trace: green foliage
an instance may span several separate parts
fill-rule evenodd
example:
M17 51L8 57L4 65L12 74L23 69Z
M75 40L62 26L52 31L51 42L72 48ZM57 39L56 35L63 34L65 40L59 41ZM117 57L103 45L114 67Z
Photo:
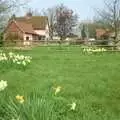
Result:
M97 27L95 23L91 23L87 25L88 27L89 37L92 38L96 38L96 29Z
M83 38L84 40L87 36L86 33L86 29L84 24L81 31L82 40Z
M18 120L51 120L61 120L71 119L75 118L67 115L73 114L74 117L74 112L75 111L71 111L69 106L68 105L68 101L62 97L56 96L52 95L54 94L49 94L49 91L43 95L40 94L35 91L33 91L30 95L26 96L24 96L25 98L25 102L21 104L14 98L16 97L11 97L7 98L5 102L2 102L1 106L0 107L0 119L11 120L13 119ZM5 100L5 97L4 98Z
M3 45L3 33L0 33L0 47L4 46Z

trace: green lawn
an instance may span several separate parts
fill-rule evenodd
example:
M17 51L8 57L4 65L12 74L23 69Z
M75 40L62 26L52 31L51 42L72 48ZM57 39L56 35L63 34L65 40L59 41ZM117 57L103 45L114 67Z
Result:
M71 111L64 115L64 119L62 117L56 120L120 120L120 53L114 53L82 54L80 47L61 47L63 48L55 47L38 47L31 50L19 51L15 51L21 54L28 55L32 56L33 59L31 64L27 68L26 70L22 70L11 68L6 69L0 67L0 80L4 80L8 81L8 89L7 87L8 94L12 94L14 97L18 94L30 94L35 89L41 94L46 92L50 92L50 89L55 86L61 86L62 89L58 96L59 99L64 99L67 103L71 103L75 101L77 105L75 111L71 112ZM61 109L63 108L58 108Z

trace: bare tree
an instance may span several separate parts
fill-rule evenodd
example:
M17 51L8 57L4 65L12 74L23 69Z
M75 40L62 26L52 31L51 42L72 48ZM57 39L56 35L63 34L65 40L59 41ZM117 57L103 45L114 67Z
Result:
M83 24L81 30L81 36L84 41L86 37L87 37L86 32L85 24Z
M56 9L57 9L55 5L54 7L52 7L42 11L42 13L43 15L48 17L48 21L46 22L48 22L49 32L50 39L53 40L54 30L55 30L54 27L55 29L56 15Z
M73 10L68 8L62 4L61 5L57 7L56 15L57 17L55 28L56 33L57 33L60 38L60 40L62 40L68 36L72 33L73 27L75 27L77 23L77 18L78 18L76 14L74 14Z
M7 22L11 16L13 13L14 15L14 12L20 8L20 7L25 5L25 2L22 0L0 0L0 46L4 45L3 44L3 31L5 27Z
M38 10L40 9L36 9L28 8L27 12L25 13L30 13L34 16L41 16L42 14L40 13L42 12Z
M22 7L25 6L25 1L21 0L0 0L0 29L3 29L6 22L13 13L15 13L16 10L20 9L21 5Z
M120 0L105 0L104 2L105 8L102 10L97 10L97 12L99 16L99 17L104 23L108 25L110 29L114 32L114 42L115 44L118 43L119 39L118 41L118 33L120 29Z
M61 39L61 40L71 33L72 32L72 28L76 25L77 21L77 15L73 13L73 11L62 4L61 5L57 5L53 7L49 8L45 10L42 10L42 13L43 15L48 17L48 21L49 33L50 39L54 39L53 38L54 35L58 35Z

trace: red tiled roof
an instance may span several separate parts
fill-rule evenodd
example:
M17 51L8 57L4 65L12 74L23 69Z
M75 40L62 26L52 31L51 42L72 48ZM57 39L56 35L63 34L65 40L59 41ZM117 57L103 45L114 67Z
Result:
M96 29L96 37L111 36L112 33L113 32L108 29Z
M25 16L23 17L16 17L15 20L19 22L23 22L28 24L32 24L33 29L38 29L45 30L47 22L47 17L45 16L33 16L29 17Z
M36 34L33 29L32 24L28 24L24 22L16 21L15 20L16 25L20 28L21 31L26 32L24 33Z
M106 30L104 29L96 29L96 36L99 37L100 37L106 33Z
M25 33L34 34L38 34L33 31L36 30L45 30L46 29L47 21L47 17L45 16L25 16L23 17L15 17L14 19L10 19L9 23L8 24L8 25L5 30L6 30L9 25L13 22L14 22L21 31Z

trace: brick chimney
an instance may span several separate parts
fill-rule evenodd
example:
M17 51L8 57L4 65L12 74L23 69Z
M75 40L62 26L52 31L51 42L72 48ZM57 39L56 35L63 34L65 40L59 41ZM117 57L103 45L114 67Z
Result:
M28 19L30 19L32 16L32 12L27 12L25 17Z

